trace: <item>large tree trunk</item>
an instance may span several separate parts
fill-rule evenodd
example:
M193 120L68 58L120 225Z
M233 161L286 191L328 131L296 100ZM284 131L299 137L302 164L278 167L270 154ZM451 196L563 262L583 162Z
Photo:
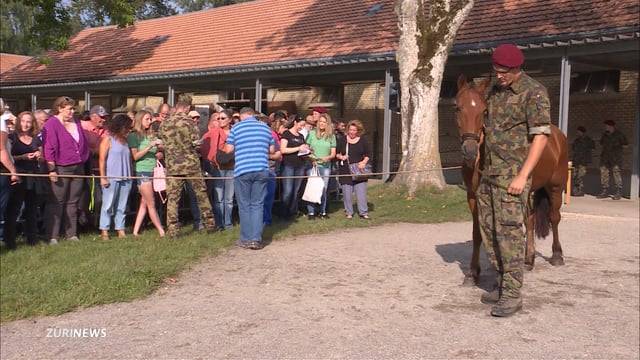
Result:
M397 0L396 9L400 31L399 46L397 52L399 67L401 90L402 150L403 157L400 166L400 171L410 172L397 175L395 182L407 185L410 197L414 195L416 190L423 186L433 186L437 188L443 188L445 184L440 160L438 130L438 105L444 69L449 52L454 42L456 33L473 7L474 0Z

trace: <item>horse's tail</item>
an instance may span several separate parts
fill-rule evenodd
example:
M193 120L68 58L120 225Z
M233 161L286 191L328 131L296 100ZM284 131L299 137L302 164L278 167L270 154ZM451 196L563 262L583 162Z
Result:
M534 227L536 236L540 238L544 238L549 235L550 229L550 198L548 192L543 188L539 188L541 189L536 190L534 194L535 225Z

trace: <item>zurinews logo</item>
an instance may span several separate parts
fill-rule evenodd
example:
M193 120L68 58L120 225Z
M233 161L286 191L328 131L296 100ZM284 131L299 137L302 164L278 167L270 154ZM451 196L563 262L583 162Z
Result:
M47 332L46 337L49 338L98 338L102 337L103 338L107 336L106 328L47 328Z

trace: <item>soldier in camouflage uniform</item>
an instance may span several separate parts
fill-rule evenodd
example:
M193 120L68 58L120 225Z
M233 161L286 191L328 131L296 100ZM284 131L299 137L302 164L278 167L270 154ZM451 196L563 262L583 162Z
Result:
M572 196L584 196L584 188L583 179L586 174L587 167L592 161L592 151L595 147L594 141L586 134L586 128L582 126L577 128L577 136L572 146L572 150L573 156L572 160L573 168L573 189Z
M209 231L214 231L215 226L211 208L207 195L206 188L200 166L199 156L197 152L199 136L197 127L193 126L193 120L187 114L190 108L190 104L183 102L177 102L175 109L175 114L162 122L159 131L159 138L163 141L167 174L169 176L196 177L196 180L178 179L167 179L167 235L175 238L178 234L178 208L181 193L186 181L190 182L195 193L203 222Z
M531 185L530 174L538 161L547 142L547 136L551 133L550 122L550 104L546 88L519 69L524 61L523 53L513 44L504 44L497 47L492 56L493 66L496 77L487 95L487 114L484 126L485 159L482 182L477 192L480 227L484 246L492 264L498 272L498 286L493 291L483 294L481 302L493 304L491 315L500 317L509 316L522 309L521 288L523 284L525 247L526 237L524 224L527 204L526 197Z
M623 147L628 144L626 137L620 131L615 128L615 122L611 120L604 121L605 127L605 131L600 139L600 143L602 147L602 151L600 160L601 192L596 198L607 198L609 193L609 189L610 183L609 178L610 170L613 174L615 191L613 195L613 200L618 200L621 198L622 186L621 168L623 156Z

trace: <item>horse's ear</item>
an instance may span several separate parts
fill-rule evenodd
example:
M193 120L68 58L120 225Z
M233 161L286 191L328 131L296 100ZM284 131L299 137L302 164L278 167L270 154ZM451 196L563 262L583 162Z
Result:
M486 90L489 86L491 82L491 79L489 78L485 78L487 79L483 79L476 87L479 93L480 92L481 94L485 93Z
M457 86L458 90L460 90L468 86L468 84L466 76L464 74L460 74L457 81Z

